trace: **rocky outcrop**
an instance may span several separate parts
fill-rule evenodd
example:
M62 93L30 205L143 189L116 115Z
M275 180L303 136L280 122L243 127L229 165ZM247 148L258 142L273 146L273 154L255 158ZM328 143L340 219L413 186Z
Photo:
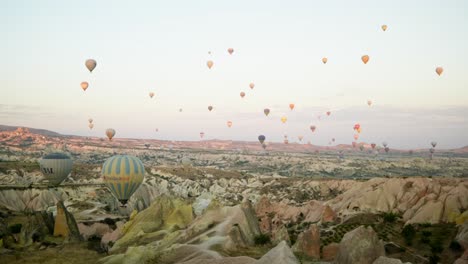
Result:
M55 222L53 236L61 236L69 240L79 241L83 240L80 234L80 232L76 222L72 214L68 212L66 208L63 203L60 200L57 204L57 213L55 218Z
M326 202L335 212L339 212L341 216L353 214L357 212L368 212L372 213L385 212L399 212L403 214L403 220L407 223L426 223L424 222L436 223L450 221L454 221L463 213L463 209L468 207L468 181L461 179L440 179L420 178L416 177L414 178L392 178L388 179L384 178L374 178L364 182L357 182L349 189L342 194L331 200Z
M317 225L311 225L307 230L299 234L296 242L292 248L293 251L299 253L312 259L320 259L320 231Z
M78 226L79 231L84 240L87 240L92 237L97 237L102 238L105 234L113 232L112 231L112 230L109 226L109 225L101 223L94 223L90 225L86 225L82 223L79 223Z
M282 241L285 241L288 245L289 247L291 244L291 242L289 234L287 228L284 226L281 227L281 228L272 234L272 241L274 244L278 244Z
M468 249L466 250L465 250L464 254L453 263L455 264L468 264Z
M299 264L298 260L295 256L292 251L287 245L288 244L284 241L280 242L275 248L272 249L255 263L256 264Z
M338 253L335 260L335 263L340 264L352 264L356 263L365 264L372 264L375 260L381 256L385 256L385 251L383 242L379 240L377 235L373 229L369 227L360 226L344 235L340 243Z
M468 221L463 224L464 225L459 226L459 230L457 234L455 239L464 249L468 249Z
M169 234L180 229L185 229L193 220L192 206L179 199L171 198L167 196L161 196L148 208L139 213L132 219L126 223L122 229L123 236L118 240L116 242L110 251L113 252L118 252L123 250L130 245L134 246L146 244L155 240L161 240Z
M339 244L337 243L332 243L323 247L322 254L322 259L325 261L332 261L335 259L339 249Z
M404 263L401 260L392 258L388 258L383 256L381 256L375 260L372 264L402 264ZM410 264L412 263L406 262L405 264Z

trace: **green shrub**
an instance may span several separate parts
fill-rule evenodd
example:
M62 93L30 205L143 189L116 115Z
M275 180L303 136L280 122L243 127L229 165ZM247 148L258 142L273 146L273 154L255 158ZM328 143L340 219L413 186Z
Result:
M430 239L427 237L422 236L420 241L422 242L420 243L429 244L430 243Z
M19 224L15 224L8 227L8 228L10 232L10 233L15 234L19 233L21 232L22 224L18 223Z
M254 241L256 245L264 245L270 243L270 236L266 234L261 234L259 235L254 237Z
M414 229L413 225L409 224L404 227L401 233L405 240L405 242L407 245L411 245L413 240L416 233L415 228Z
M395 222L398 218L399 217L398 214L397 214L390 212L388 213L383 213L383 216L384 222L391 223Z
M461 251L462 249L461 245L456 241L455 240L451 242L449 246L449 248L455 251Z
M430 231L422 231L422 236L427 237L431 236L432 234L432 232Z
M435 254L441 253L443 251L442 242L439 240L437 240L430 244L430 245L432 253Z

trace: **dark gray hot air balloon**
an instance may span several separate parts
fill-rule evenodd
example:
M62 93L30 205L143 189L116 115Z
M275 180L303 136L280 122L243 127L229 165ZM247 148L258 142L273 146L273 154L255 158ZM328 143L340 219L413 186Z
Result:
M87 69L91 72L94 70L97 65L97 62L93 59L88 59L87 61L86 59L85 65Z
M49 182L49 186L57 186L67 178L71 171L73 162L70 157L65 154L61 153L52 153L43 157L39 162L41 171L44 176Z
M266 138L264 135L260 135L259 134L258 139L261 145L262 144L263 144Z

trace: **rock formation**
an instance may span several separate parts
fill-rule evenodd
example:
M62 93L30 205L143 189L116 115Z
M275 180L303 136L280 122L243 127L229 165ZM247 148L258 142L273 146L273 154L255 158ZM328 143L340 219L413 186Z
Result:
M379 240L377 235L374 230L370 227L359 226L359 227L345 234L342 239L340 243L338 253L335 259L335 263L340 264L352 264L356 263L365 264L372 264L375 260L381 256L385 256L385 251L383 242Z
M312 259L320 259L320 231L316 224L312 225L305 231L300 234L299 235L295 244L293 245L292 250L299 253Z
M69 240L81 241L82 239L81 235L76 222L72 214L68 212L62 201L57 202L57 213L55 218L55 222L53 236L61 236Z

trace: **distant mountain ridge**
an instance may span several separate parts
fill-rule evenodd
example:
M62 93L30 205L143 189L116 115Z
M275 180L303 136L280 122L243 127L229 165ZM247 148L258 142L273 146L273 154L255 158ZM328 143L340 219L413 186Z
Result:
M32 128L19 126L14 126L0 125L0 132L3 131L15 131L19 128L24 128L28 129L31 133L37 134L45 136L65 136L59 133L43 129Z

